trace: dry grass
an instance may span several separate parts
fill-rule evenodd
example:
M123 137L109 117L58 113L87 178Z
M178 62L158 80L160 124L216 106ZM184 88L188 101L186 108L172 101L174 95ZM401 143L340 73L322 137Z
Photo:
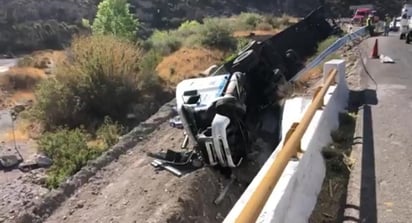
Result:
M13 92L9 98L15 104L24 102L33 101L35 100L35 96L33 91L16 91L18 92Z
M51 66L53 66L53 64L59 63L65 60L66 59L66 55L64 51L59 51L45 50L43 51L36 51L33 53L24 57L18 62L18 66L21 67L32 67L40 69L45 69Z
M164 58L159 64L156 69L161 79L165 80L169 85L174 86L184 79L199 75L203 71L212 65L220 63L224 57L224 53L220 51L216 50L210 50L198 48L183 48Z
M13 67L4 73L0 80L0 85L4 88L8 90L31 90L35 87L38 82L46 77L44 71L37 68L29 67Z
M294 87L294 93L297 94L308 94L310 90L308 89L311 88L316 87L316 82L318 82L322 77L322 66L318 66L314 68L305 73L297 80L293 83Z
M35 139L39 137L43 131L42 125L39 123L32 120L26 119L17 119L19 120L15 123L15 127L14 136L12 131L6 132L1 135L0 136L0 141L8 142L12 142L14 137L19 141L26 141L31 139Z

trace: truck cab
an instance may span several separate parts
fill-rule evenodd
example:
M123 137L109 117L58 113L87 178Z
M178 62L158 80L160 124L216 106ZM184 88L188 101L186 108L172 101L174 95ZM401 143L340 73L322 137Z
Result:
M359 8L355 11L354 15L351 20L352 24L356 24L361 26L365 24L367 17L372 14L373 15L374 15L373 21L376 22L380 21L379 20L379 17L375 15L377 13L371 8Z

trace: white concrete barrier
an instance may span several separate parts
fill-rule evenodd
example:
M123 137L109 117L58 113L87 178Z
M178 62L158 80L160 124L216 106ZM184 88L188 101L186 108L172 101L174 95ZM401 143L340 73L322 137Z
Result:
M332 130L337 129L339 124L338 116L340 112L344 110L347 104L349 92L345 77L345 64L344 60L332 60L324 64L324 76L329 73L331 69L335 68L338 70L337 85L330 86L324 98L324 109L317 111L301 141L301 148L304 153L300 160L291 160L282 175L280 179L267 201L257 221L260 223L300 223L307 222L316 203L318 195L320 191L325 174L325 166L321 151L322 147L326 146L331 140L330 134ZM262 179L274 161L277 155L283 146L285 136L292 124L299 121L310 104L311 100L300 98L286 100L282 124L282 133L283 139L271 156L269 158L243 194L225 219L223 223L230 223L235 222L240 213Z

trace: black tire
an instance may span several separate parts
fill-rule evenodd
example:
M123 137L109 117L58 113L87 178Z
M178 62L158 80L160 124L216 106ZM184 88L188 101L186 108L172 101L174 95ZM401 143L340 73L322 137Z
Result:
M257 65L259 61L259 59L254 50L250 49L251 50L246 51L237 57L233 62L232 68L234 69L233 72L239 71L242 72L246 72L248 71Z

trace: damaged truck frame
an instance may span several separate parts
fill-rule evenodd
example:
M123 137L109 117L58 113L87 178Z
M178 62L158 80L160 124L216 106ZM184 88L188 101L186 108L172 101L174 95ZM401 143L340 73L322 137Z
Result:
M177 85L176 92L177 113L186 135L182 148L187 149L182 152L175 152L170 150L164 154L151 154L156 158L154 166L165 165L168 170L179 176L183 173L178 168L187 165L196 168L206 165L219 167L230 170L239 167L249 154L257 152L262 139L269 149L273 150L281 139L280 128L284 100L290 92L290 81L304 66L304 60L315 53L318 43L330 36L336 30L326 21L322 8L317 8L302 20L279 33L262 41L252 41L232 59L220 67L209 76L184 80ZM192 150L187 150L188 140L193 146Z

